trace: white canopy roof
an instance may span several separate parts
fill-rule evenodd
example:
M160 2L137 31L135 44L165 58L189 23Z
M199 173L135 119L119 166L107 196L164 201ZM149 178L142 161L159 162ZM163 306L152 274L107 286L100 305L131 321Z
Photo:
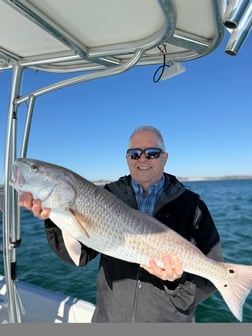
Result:
M166 54L166 61L178 62L193 59L208 54L218 46L224 35L223 16L226 9L226 1L221 0L97 0L0 0L0 69L8 68L18 63L25 66L34 67L50 71L75 71L117 65L130 59L137 51L142 50L142 56L137 64L154 64L163 62L163 54Z

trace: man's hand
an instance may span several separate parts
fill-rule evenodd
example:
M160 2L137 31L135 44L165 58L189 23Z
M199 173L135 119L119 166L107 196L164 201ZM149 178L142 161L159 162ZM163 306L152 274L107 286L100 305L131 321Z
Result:
M150 259L149 264L150 266L141 265L141 267L147 271L151 274L156 276L163 280L174 281L177 279L181 278L181 277L183 273L182 263L181 262L177 256L169 256L168 254L164 254L162 258L164 264L164 268L160 268L153 259Z
M49 218L50 213L50 209L46 208L42 209L41 202L40 200L34 200L32 194L28 192L26 192L22 194L19 199L18 205L24 207L33 212L34 216L44 220L48 218Z

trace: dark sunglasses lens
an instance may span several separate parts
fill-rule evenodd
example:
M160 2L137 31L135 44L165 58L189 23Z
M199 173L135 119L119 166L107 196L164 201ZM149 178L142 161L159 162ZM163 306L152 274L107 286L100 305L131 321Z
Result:
M147 149L145 152L146 158L149 159L155 159L159 158L162 152L160 149Z
M139 160L141 156L141 150L133 149L129 149L127 152L127 153L130 157L132 160Z

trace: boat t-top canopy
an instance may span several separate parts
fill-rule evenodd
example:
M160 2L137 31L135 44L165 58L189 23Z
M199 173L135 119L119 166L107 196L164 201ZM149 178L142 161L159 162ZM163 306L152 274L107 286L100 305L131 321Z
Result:
M28 67L57 72L79 71L110 67L124 63L131 59L136 52L142 50L137 65L162 63L164 53L168 62L180 62L194 59L212 52L222 41L224 33L224 22L230 29L237 28L239 20L247 9L248 1L230 1L230 7L227 7L227 1L213 0L113 0L52 0L0 0L0 29L1 33L0 46L0 69L10 68L17 64ZM237 54L237 47L232 42L227 48L227 53ZM245 30L245 22L239 29ZM241 37L236 33L236 40Z

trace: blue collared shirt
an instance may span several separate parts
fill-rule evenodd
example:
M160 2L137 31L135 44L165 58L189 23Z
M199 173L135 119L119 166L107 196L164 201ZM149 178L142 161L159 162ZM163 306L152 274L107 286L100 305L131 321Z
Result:
M164 182L165 180L164 175L161 180L157 183L148 187L147 193L145 197L143 195L143 189L141 185L137 183L133 178L132 181L132 186L136 196L136 200L138 205L138 209L141 211L150 215L153 215L154 209L156 202L160 196L164 188Z

